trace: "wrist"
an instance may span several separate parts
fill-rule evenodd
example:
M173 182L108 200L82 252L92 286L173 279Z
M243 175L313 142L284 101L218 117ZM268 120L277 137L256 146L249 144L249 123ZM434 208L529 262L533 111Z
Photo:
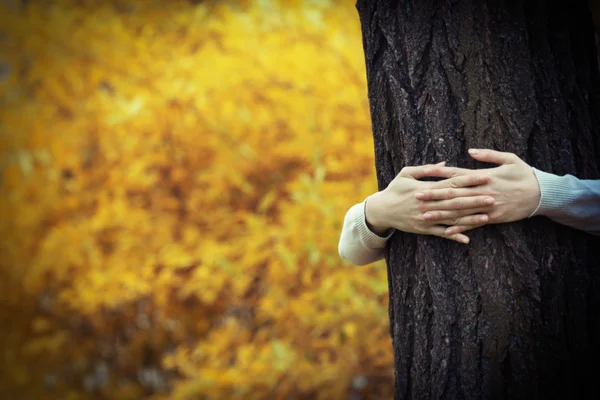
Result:
M386 218L383 216L385 208L382 204L382 192L378 192L368 197L365 201L365 221L367 226L372 232L382 236L391 228L386 222Z

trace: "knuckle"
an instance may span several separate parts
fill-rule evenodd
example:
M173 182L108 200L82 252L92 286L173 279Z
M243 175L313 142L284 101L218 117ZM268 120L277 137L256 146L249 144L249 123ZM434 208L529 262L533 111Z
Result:
M447 198L452 198L454 197L454 193L455 193L454 189L451 188L446 191Z
M462 222L463 225L467 225L471 226L476 225L479 223L476 218L477 217L468 217L470 218L465 218Z
M404 176L409 175L415 170L415 167L411 166L406 166L401 169L400 174Z

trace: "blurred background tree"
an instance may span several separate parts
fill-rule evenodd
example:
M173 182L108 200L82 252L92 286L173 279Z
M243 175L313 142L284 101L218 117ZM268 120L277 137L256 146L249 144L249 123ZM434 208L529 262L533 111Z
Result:
M0 10L0 399L382 399L391 397L393 361L387 313L387 283L384 263L358 268L342 263L336 249L345 210L377 189L360 27L354 1L278 1L2 0Z

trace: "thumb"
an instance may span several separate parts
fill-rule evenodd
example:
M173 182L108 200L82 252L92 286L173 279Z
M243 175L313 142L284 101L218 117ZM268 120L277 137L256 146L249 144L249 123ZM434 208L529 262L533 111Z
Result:
M468 151L471 157L479 161L484 162L499 164L510 164L515 163L518 158L515 154L506 152L501 152L493 150L485 149L469 149Z

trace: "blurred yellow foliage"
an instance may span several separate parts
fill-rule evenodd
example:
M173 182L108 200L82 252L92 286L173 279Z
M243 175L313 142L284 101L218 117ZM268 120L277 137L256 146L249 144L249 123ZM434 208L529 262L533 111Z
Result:
M299 399L384 398L392 393L392 351L388 328L386 271L383 262L359 269L340 261L336 247L346 209L376 190L360 27L353 1L269 1L41 0L0 2L0 255L0 397L26 399L137 399Z

